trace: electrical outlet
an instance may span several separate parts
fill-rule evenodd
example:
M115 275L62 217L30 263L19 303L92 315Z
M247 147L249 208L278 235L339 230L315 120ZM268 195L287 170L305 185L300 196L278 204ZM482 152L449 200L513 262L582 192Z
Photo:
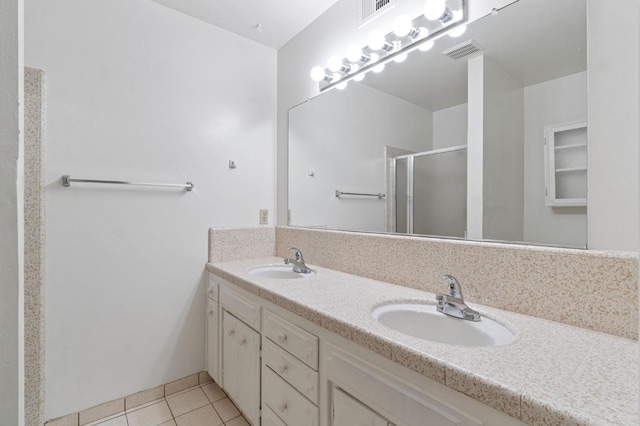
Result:
M260 209L260 218L259 223L262 225L267 225L268 223L269 210L267 209Z

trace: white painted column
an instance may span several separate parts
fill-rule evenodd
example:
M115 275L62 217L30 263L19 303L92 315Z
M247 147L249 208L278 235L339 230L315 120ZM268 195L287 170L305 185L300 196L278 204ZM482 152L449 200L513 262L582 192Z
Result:
M23 285L23 196L24 180L22 131L23 127L23 13L24 5L23 0L0 0L0 63L2 67L0 74L0 153L0 411L3 424L24 426L24 376Z
M587 13L588 21L588 139L588 248L593 249L605 249L635 251L639 249L638 216L639 196L638 175L639 115L639 67L640 45L638 21L638 0L619 0L613 8L611 1L589 0Z
M484 60L483 55L469 60L468 65L468 133L467 138L468 144L467 159L468 163L467 174L467 238L474 239L483 239L483 213L484 209L483 202L484 193L483 174L484 152L483 144L484 128Z

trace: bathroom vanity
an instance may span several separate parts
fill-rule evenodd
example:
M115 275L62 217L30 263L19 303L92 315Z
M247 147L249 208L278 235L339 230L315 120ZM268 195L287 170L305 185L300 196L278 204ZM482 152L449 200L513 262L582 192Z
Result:
M257 266L283 265L282 257L265 258L209 263L209 319L207 323L208 372L225 390L253 425L425 425L634 424L637 420L637 342L541 319L477 305L471 307L512 331L516 342L502 346L469 347L435 342L410 336L380 324L372 315L375 308L393 302L435 304L435 294L313 266L314 274L290 279L285 275L275 278L249 272ZM606 385L612 376L627 392L615 392ZM615 363L611 361L611 353L617 354Z

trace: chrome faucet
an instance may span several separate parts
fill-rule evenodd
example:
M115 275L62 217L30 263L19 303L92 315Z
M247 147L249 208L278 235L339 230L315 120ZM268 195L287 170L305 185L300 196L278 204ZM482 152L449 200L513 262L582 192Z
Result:
M289 250L294 251L295 254L294 259L290 258L285 258L284 261L285 264L291 264L293 268L293 271L299 273L308 274L312 272L311 269L306 266L302 253L298 248L294 247L288 247Z
M461 286L454 276L447 274L442 275L442 279L448 280L448 294L436 294L436 300L438 301L437 310L447 315L472 321L480 321L481 317L480 313L470 308L465 304L462 293Z

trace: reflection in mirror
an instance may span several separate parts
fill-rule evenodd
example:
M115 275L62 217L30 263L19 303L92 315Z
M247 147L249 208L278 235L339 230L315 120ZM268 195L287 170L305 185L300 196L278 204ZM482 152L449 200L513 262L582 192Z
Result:
M586 109L587 87L586 62L586 0L521 0L494 14L472 23L462 38L442 37L429 52L414 51L403 64L389 64L381 74L368 73L362 82L350 82L346 90L330 90L289 110L289 195L290 225L374 232L394 232L586 248ZM336 196L336 191L375 195ZM575 129L568 138L553 130ZM550 135L557 135L558 144L549 144Z

